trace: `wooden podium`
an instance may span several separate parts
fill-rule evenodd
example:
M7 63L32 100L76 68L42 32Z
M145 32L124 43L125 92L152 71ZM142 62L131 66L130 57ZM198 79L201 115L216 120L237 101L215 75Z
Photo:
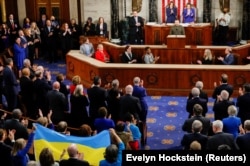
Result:
M184 35L168 35L166 39L167 39L167 47L170 48L185 48L186 42L186 36Z

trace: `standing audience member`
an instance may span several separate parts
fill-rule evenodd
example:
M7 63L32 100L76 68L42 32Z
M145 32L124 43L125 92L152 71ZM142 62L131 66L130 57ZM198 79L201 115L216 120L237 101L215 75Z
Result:
M203 116L202 117L202 113L203 109L201 105L197 104L195 104L193 108L193 116L190 118L186 120L185 121L182 127L182 130L188 132L188 133L192 133L192 124L195 120L199 120L202 124L202 127L201 134L208 135L209 130L211 126L211 124L210 119Z
M144 26L144 21L142 17L138 16L138 15L137 11L133 11L133 16L129 18L129 38L130 44L142 44L143 42L143 33L142 29Z
M213 57L210 49L206 49L205 48L204 53L202 60L197 60L197 63L200 64L212 64L213 60Z
M31 24L30 18L29 17L25 17L23 21L23 29L25 29L30 28Z
M229 94L228 99L230 98L233 92L233 88L232 85L228 84L228 75L224 73L221 75L221 79L220 84L218 87L217 84L218 83L214 82L214 86L215 88L213 93L212 96L215 100L215 104L217 101L217 99L219 95L220 95L222 90L226 90Z
M45 147L45 149L44 147L40 153L39 158L40 166L59 166L59 163L55 161L53 155L52 151L48 148Z
M232 48L230 47L229 47L225 49L225 52L226 56L225 57L221 57L221 56L217 58L222 64L227 65L231 65L235 64L235 60L234 56L232 52Z
M59 92L63 93L65 97L65 98L68 102L69 89L68 86L64 83L64 79L65 79L64 75L60 73L60 75L59 73L56 77L56 81L58 81L60 85L60 87Z
M106 108L104 107L100 107L98 111L99 115L99 117L95 119L94 124L95 128L97 131L97 133L99 133L104 130L110 129L111 128L115 128L115 125L113 120L109 117L107 117L108 114L106 113L108 113Z
M204 86L202 81L198 81L195 83L195 87L199 89L200 90L200 94L199 97L206 100L207 102L208 100L208 95L207 94L203 89ZM190 91L188 99L191 99L193 96L191 92Z
M158 56L154 56L151 51L150 47L146 47L145 50L146 54L143 56L143 60L145 63L146 64L154 64L158 61L160 57Z
M237 116L241 119L241 123L243 123L247 120L250 119L250 109L249 105L250 101L250 84L248 83L247 83L243 85L243 91L242 88L239 88L239 97L237 99L236 105L239 109L238 115Z
M14 19L14 15L12 14L10 14L7 21L6 22L8 28L10 28L10 42L11 46L13 43L14 45L15 39L18 35L18 31L20 28L20 26L17 20Z
M46 23L47 19L47 15L46 14L42 14L40 19L37 24L41 33L40 35L41 39L41 55L45 55L46 51L45 53L45 49L47 52L46 47L46 41L45 43L46 39L46 35L45 30L47 26Z
M17 108L17 105L18 85L15 74L14 75L13 68L13 60L11 58L7 58L6 61L6 65L3 70L3 83L4 95L7 101L7 109L10 113L13 109Z
M223 132L223 125L222 121L218 120L217 120L212 123L212 127L214 134L214 135L208 138L207 145L207 150L218 150L219 146L222 145L227 145L233 150L237 150L238 148L234 140L234 136L232 134L226 133Z
M21 43L21 38L19 37L17 37L15 41L15 44L13 45L14 57L14 64L17 69L18 73L18 78L22 77L21 76L21 71L23 67L23 62L26 57L26 53L25 50L27 46L27 44L26 44L22 46Z
M83 85L79 84L80 85L77 85L75 89L73 94L70 95L70 100L71 108L70 117L71 127L75 127L77 128L81 126L83 124L89 124L89 118L87 110L87 105L88 107L89 103L88 99L86 95L84 95L83 90Z
M4 143L4 142L7 136L11 141L11 142L15 142L14 133L15 131L14 130L10 130L8 135L6 135L6 132L2 129L0 129L0 156L1 156L0 160L1 164L3 164L5 166L12 166L12 162L11 153L12 147Z
M39 43L39 40L34 38L33 37L35 36L32 36L31 31L31 30L32 29L28 28L24 30L25 36L26 39L28 44L27 43L28 55L26 58L27 58L30 60L32 67L33 65L34 59L35 49L35 45L38 41Z
M217 120L222 120L224 118L228 117L228 107L232 105L236 105L235 104L233 101L228 100L229 96L229 94L226 90L222 90L220 96L219 95L218 99L216 103L215 102L213 107L214 115L214 119Z
M55 28L52 26L52 22L50 20L46 20L46 25L44 29L44 39L43 41L45 44L46 49L47 53L46 58L48 58L50 63L56 62L56 47L57 47L55 43L56 43L56 37L57 33Z
M192 124L192 133L190 133L184 134L184 135L181 141L181 144L184 148L184 150L189 150L190 146L193 141L198 141L201 145L201 149L204 150L206 149L207 139L208 139L206 135L201 134L201 132L203 125L202 127L202 122L198 120L194 120Z
M169 4L166 9L166 14L167 20L166 18L166 23L174 23L177 18L177 8L172 0L171 2L170 0Z
M223 125L224 126L223 129L224 132L233 134L235 139L238 136L239 132L242 133L244 133L244 131L242 127L242 124L240 118L236 117L237 113L237 108L233 105L232 105L228 107L228 117L222 119Z
M95 53L95 59L100 60L98 61L107 62L105 63L110 62L110 56L107 51L103 48L103 44L98 44L97 49L97 51Z
M93 127L94 121L98 116L98 111L100 107L104 107L107 108L106 99L107 101L107 91L103 88L101 86L101 78L99 76L95 76L93 80L93 86L91 88L87 89L87 92L90 104L89 107L89 114L91 122L91 127Z
M186 9L185 7L182 14L183 18L183 23L194 23L196 20L196 15L195 8L191 7L191 5L192 4L188 3L186 5Z
M69 90L70 88L70 94L73 94L75 89L78 84L81 84L81 77L78 75L74 75L76 76L73 76L72 81L72 85L71 83Z
M89 57L92 57L93 56L95 51L92 43L90 43L88 38L86 37L84 37L83 40L83 42L80 46L80 53L85 55Z
M125 52L122 54L121 59L122 63L127 63L131 64L132 63L136 63L137 61L136 57L132 52L132 47L129 45L128 44L125 48Z
M69 27L72 33L72 49L78 49L79 47L79 38L81 34L81 27L76 23L76 19L72 18L70 21Z
M41 32L39 28L36 23L37 22L32 22L31 25L30 30L31 28L31 35L33 39L34 37L34 48L35 54L34 59L38 59L39 55L39 51L42 40L41 39Z
M98 22L96 25L96 29L95 29L97 37L98 36L102 36L108 38L108 34L107 31L108 33L107 27L108 29L107 24L108 23L104 22L104 18L103 17L99 17Z
M244 127L245 133L244 135L240 135L236 138L236 142L240 150L250 150L250 143L249 145L250 137L250 120L246 120L244 123Z
M72 32L70 28L69 27L68 23L63 23L61 29L59 33L60 35L61 46L62 54L62 58L64 59L66 58L66 54L72 49Z
M2 23L2 28L0 30L0 34L1 40L0 38L1 43L0 46L1 46L0 50L1 52L7 49L8 47L9 49L10 43L10 31L9 27L7 27L6 23Z
M83 31L83 35L86 36L92 36L96 35L95 26L96 25L92 22L92 18L90 17L88 17L86 23L84 24Z
M89 165L88 161L84 160L83 159L83 153L79 153L77 147L77 145L75 144L70 144L67 149L68 154L69 158L70 159L64 160L66 159L61 160L59 163L60 166L89 166Z
M231 17L229 13L228 14L229 10L228 8L224 8L222 14L221 12L217 19L216 17L216 21L218 28L218 32L217 41L219 45L226 45L227 40L227 36L229 28L230 21Z
M120 138L116 133L114 129L110 129L110 134L114 140L112 141L116 144L112 144L107 147L105 151L104 156L105 159L100 161L99 166L107 166L109 165L118 166L122 165L122 150L124 150L125 149L124 144Z

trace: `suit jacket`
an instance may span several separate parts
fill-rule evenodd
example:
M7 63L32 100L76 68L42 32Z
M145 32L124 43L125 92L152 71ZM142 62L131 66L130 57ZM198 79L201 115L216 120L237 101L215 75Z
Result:
M229 94L229 99L233 92L233 87L227 83L224 83L220 85L215 88L213 93L212 96L215 100L216 103L217 99L217 96L220 95L220 94L222 90L226 90Z
M205 99L207 102L208 100L208 96L206 92L202 90L200 90L200 94L199 97ZM191 99L193 96L191 92L189 94L189 98L187 99Z
M247 93L243 94L244 95L238 97L237 99L236 106L239 107L238 117L242 118L241 119L242 124L243 124L245 120L250 119L250 109L249 105L250 99L250 93Z
M199 97L194 97L194 98L187 100L186 109L186 110L189 114L189 119L193 114L193 106L196 104L200 104L202 106L203 110L202 115L205 116L205 113L206 115L208 109L207 106L207 102L206 100Z
M225 56L223 61L222 62L223 64L228 65L233 65L235 61L234 56L231 52L230 54Z
M167 7L166 10L166 14L167 18L166 23L174 23L177 17L177 9L178 8L174 7L172 9L169 7ZM173 10L173 12L170 11Z
M8 145L4 144L6 143L0 142L0 157L1 155L0 160L1 164L5 166L12 166L12 160L11 153L12 147Z
M182 15L183 13L183 22L186 23L190 23L195 21L196 14L195 13L195 9L194 8L190 8L190 13L191 14L187 15L187 8L184 9Z
M142 27L144 27L144 22L142 17L138 16L137 15L137 20L139 24L140 22L140 26L136 26L136 21L134 17L133 16L129 18L129 24L130 30L129 28L130 35L136 35L134 34L138 33L142 34Z
M18 121L20 120L14 119L9 119L5 121L4 128L5 129L8 131L14 129L16 130L15 136L15 140L19 139L20 138L26 139L27 140L29 135L28 132L28 130Z
M92 36L96 35L96 28L94 23L91 23L91 25L89 25L86 23L83 28L83 35L88 36ZM100 27L99 28L100 30Z
M132 54L132 57L129 57L128 53L126 51L122 54L121 59L122 63L128 63L133 60L137 58L136 57L132 52L131 56Z
M232 101L226 100L225 100L218 102L214 103L213 109L214 113L214 119L217 120L222 120L224 118L228 117L228 113L227 110L230 105L234 105L236 104Z
M184 150L189 150L190 148L190 144L194 141L198 141L201 145L202 150L205 150L206 148L206 146L208 138L207 136L200 133L187 133L189 134L185 134L182 139L181 142L181 144L184 148Z
M120 115L121 119L125 119L123 118L128 112L134 115L135 119L139 119L139 115L141 111L141 106L139 98L133 96L128 94L123 95L125 96L120 97L120 107L121 113Z
M185 35L185 31L183 26L179 25L175 25L171 27L169 35Z
M188 133L192 133L192 124L194 120L198 120L201 121L203 127L201 133L205 135L208 135L208 133L211 127L211 124L210 119L202 116L194 116L186 120L185 121L182 127L182 130L188 132Z
M133 91L132 95L138 98L139 98L141 106L142 111L141 112L139 115L140 119L143 121L147 120L146 119L147 114L148 110L148 106L146 101L145 98L147 95L146 89L144 87L138 86L133 86Z
M240 150L250 150L250 143L249 145L250 139L250 133L246 133L246 134L238 136L236 139L236 142Z
M89 109L89 114L91 118L97 118L98 116L98 109L101 107L106 107L107 109L106 99L107 101L107 91L103 88L97 86L93 86L92 88L87 89L87 92L90 104Z
M96 35L100 36L101 35L105 36L103 37L108 37L107 34L108 36L107 31L107 23L104 22L103 25L103 34L100 34L101 30L100 28L100 24L98 23L97 22L96 29Z
M81 160L73 158L69 158L68 160L61 160L59 164L61 165L59 166L89 166L89 163L87 161L83 160Z
M229 146L232 150L237 150L238 148L234 140L234 138L232 134L222 132L216 133L214 133L216 134L208 138L207 145L207 150L218 150L218 148L220 145L224 145L224 144Z

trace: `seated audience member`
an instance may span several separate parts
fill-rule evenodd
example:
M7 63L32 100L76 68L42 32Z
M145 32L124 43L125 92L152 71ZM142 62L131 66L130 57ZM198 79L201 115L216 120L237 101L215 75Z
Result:
M96 134L96 132L92 131L91 127L87 124L84 124L80 126L79 131L79 136L85 137L89 137Z
M228 107L228 115L230 115L226 118L224 118L222 119L223 125L224 126L223 129L224 132L233 134L235 139L238 136L239 132L242 133L244 133L244 130L243 130L240 118L236 117L237 113L237 108L233 105L232 105Z
M15 138L16 140L20 138L22 138L26 140L27 140L29 136L27 128L20 122L21 116L22 118L22 113L20 109L14 109L12 112L12 119L9 119L5 121L4 125L4 129L8 132L9 130L13 130L13 128L16 132L15 133Z
M193 141L190 145L189 150L201 150L201 144L197 141Z
M104 18L103 17L99 17L98 22L96 25L96 35L99 36L107 37L108 39L108 32L107 27L108 29L107 25L107 24L108 23L104 22Z
M207 136L200 133L202 130L202 122L198 120L194 120L192 124L192 133L188 133L184 135L181 141L181 144L184 148L184 150L188 150L190 148L190 144L194 141L198 141L200 143L202 151L203 150L207 149L206 148L207 140Z
M217 120L212 123L212 129L214 133L214 135L208 138L207 145L207 150L217 150L220 145L227 145L233 150L237 150L238 148L235 142L234 137L232 134L226 133L223 132L223 124L221 120Z
M14 134L15 130L13 130L9 131L9 132L8 136L7 136L5 131L2 129L0 129L0 157L1 155L0 159L0 163L5 166L12 166L12 162L11 153L12 147L4 143L4 142L7 137L14 143L15 141Z
M175 21L174 25L170 28L170 32L169 35L185 35L185 31L183 26L181 25L180 24L179 20L175 20Z
M215 104L217 101L217 99L219 95L220 95L222 90L226 90L229 94L228 99L230 98L233 92L233 88L232 85L228 84L228 75L226 74L222 74L221 77L220 85L218 87L217 84L218 83L214 82L214 86L215 88L213 93L212 96L215 100Z
M96 34L95 29L95 25L92 21L92 18L90 17L88 17L86 23L84 24L83 31L83 35L88 36L94 36Z
M225 49L225 55L226 53L225 57L221 57L221 56L217 58L222 64L227 65L233 65L235 62L235 60L234 56L232 52L232 48L229 47Z
M80 53L85 55L89 57L92 57L94 55L94 51L95 51L92 43L90 43L88 38L86 37L84 37L83 40L83 42L80 46Z
M69 133L71 132L67 131L68 126L67 122L63 121L60 121L57 126L56 131L62 134L69 135L71 134Z
M131 64L132 63L136 63L137 61L137 60L134 54L132 54L132 47L129 45L128 44L125 48L125 52L122 54L121 59L122 63L127 63Z
M202 81L198 81L195 83L195 87L199 89L200 90L200 94L199 97L205 99L207 101L208 101L208 97L207 93L203 90L203 86L204 86ZM189 94L189 98L187 99L191 99L193 96L191 92Z
M116 143L114 144L112 144L107 147L105 151L104 156L105 159L100 161L99 166L106 166L111 165L115 166L121 165L122 161L122 150L124 150L125 149L124 144L120 138L116 133L114 129L110 129L110 133L111 135L114 140L112 142Z
M127 126L127 131L125 131L125 123L123 121L119 121L119 123L118 121L115 127L116 133L120 138L123 142L125 146L126 151L127 150L131 150L131 148L129 144L130 141L134 141L133 140L132 134L129 128Z
M128 113L127 113L124 118L126 123L125 131L129 131L130 130L132 134L133 140L134 141L130 141L129 144L132 150L138 150L140 149L141 133L138 127L137 125L136 127L137 121L132 114Z
M105 63L110 62L110 56L107 52L103 47L103 44L98 44L97 49L97 51L95 53L95 59L100 60L98 61L107 62Z
M146 47L145 50L146 53L143 57L143 61L144 59L145 64L152 64L156 63L159 59L161 57L157 56L158 57L154 56L153 55L151 52L151 51L150 47Z
M205 116L207 112L208 108L207 107L207 103L208 101L204 99L199 96L200 94L200 90L198 88L194 87L195 88L192 88L191 92L193 97L192 98L187 100L186 109L186 110L189 114L188 118L190 118L192 116L193 112L193 108L195 104L198 104L202 106L203 110L202 115Z
M66 160L66 159L61 160L59 163L60 166L79 166L77 165L85 166L89 166L89 165L88 161L84 160L83 159L83 153L79 153L77 147L77 145L75 144L70 144L67 149L68 154L69 158L69 159Z
M250 101L250 85L249 83L245 83L243 86L243 90L242 88L239 88L239 97L237 99L236 105L239 109L238 115L237 115L241 120L242 123L246 122L244 121L250 119L249 105Z
M97 131L97 133L99 133L104 130L111 129L109 128L114 128L115 126L114 121L112 119L108 118L107 117L107 109L104 107L100 107L98 111L99 115L99 118L96 118L94 122L94 126Z
M13 148L11 152L12 160L14 166L26 166L29 160L28 154L27 156L29 150L32 146L34 138L35 133L35 129L34 125L32 131L29 135L29 137L27 143L26 142L23 138L20 138L16 140L13 146Z
M246 120L244 123L244 127L245 133L244 135L240 135L236 138L236 142L240 150L250 150L250 143L249 145L250 139L250 120Z
M214 115L214 119L217 120L222 120L224 118L228 117L228 107L232 105L234 105L236 104L232 101L228 100L229 96L229 94L226 90L222 90L220 96L218 97L219 101L218 99L216 103L214 103L213 109Z
M211 126L211 124L210 119L203 116L202 117L202 113L203 109L201 105L197 104L195 104L193 108L193 116L190 118L186 120L185 121L182 127L182 130L188 132L188 133L192 133L192 123L196 120L200 120L198 121L202 122L202 127L203 125L201 132L201 134L208 135L208 132Z
M50 149L45 147L45 149L44 147L40 153L39 158L40 166L59 166L59 163L55 161L54 157L51 150Z
M81 84L81 77L78 75L74 75L76 76L73 76L72 81L72 85L71 83L69 90L70 88L70 94L73 94L75 89L78 84Z
M200 64L212 64L213 60L213 57L210 49L205 49L203 59L201 60L197 60L197 63Z

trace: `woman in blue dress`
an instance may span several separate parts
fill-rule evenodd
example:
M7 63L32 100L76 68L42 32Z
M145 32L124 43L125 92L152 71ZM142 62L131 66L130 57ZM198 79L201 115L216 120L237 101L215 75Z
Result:
M25 49L27 46L27 44L23 45L21 45L21 38L19 37L17 37L13 46L14 58L14 64L16 67L18 71L19 77L20 79L21 75L21 71L24 65L23 64L24 60L26 57L26 53Z

